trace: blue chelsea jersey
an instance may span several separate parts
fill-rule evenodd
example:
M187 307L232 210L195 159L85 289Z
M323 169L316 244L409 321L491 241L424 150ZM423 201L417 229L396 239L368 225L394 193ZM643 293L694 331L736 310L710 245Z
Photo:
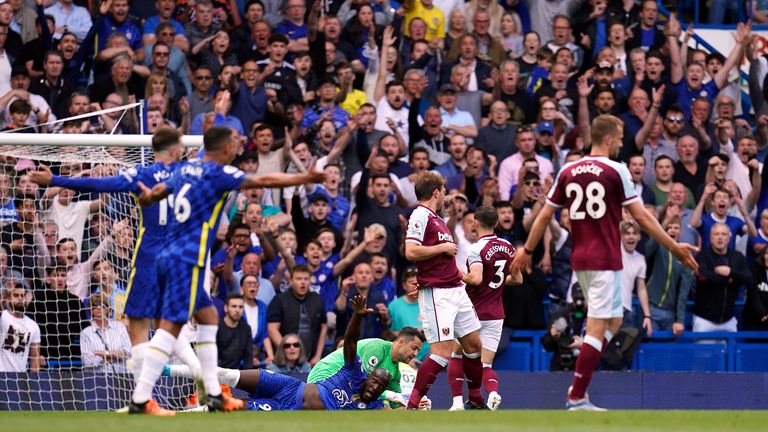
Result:
M324 404L327 410L357 410L380 409L384 407L383 402L379 399L369 402L365 402L360 399L359 391L361 386L368 376L361 363L360 357L356 356L354 363L345 362L344 366L337 372L331 376L317 383L320 397Z
M64 187L83 192L100 192L107 193L128 192L139 196L141 192L137 182L141 182L149 188L168 179L179 164L166 165L160 161L146 166L138 165L120 171L119 175L102 178L81 177L77 178L54 176L50 185ZM141 207L139 215L140 219L136 253L132 262L132 266L153 266L156 258L164 243L165 233L165 227L168 221L169 200L165 199L149 207Z
M200 267L204 267L206 257L213 243L224 204L230 191L238 189L246 177L244 172L229 165L219 165L211 161L198 160L179 164L173 174L165 183L170 194L168 198L169 208L167 234L163 253L167 258L176 259Z

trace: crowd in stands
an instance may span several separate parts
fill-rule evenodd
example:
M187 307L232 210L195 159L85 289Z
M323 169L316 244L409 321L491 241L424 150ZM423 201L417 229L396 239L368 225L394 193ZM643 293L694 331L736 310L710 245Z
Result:
M224 207L216 247L211 251L210 284L221 318L218 340L221 367L266 367L279 372L306 372L343 333L351 313L349 298L364 293L375 313L364 316L361 337L390 337L405 325L419 327L416 273L403 254L405 223L417 203L413 182L418 174L430 169L446 177L448 196L443 211L458 245L457 265L466 272L467 249L478 238L473 229L473 210L479 205L493 205L499 212L497 235L517 245L524 241L560 169L589 153L591 118L608 112L624 120L622 160L628 167L635 190L673 238L699 246L699 274L690 273L663 247L647 239L628 215L622 227L626 323L647 332L768 329L768 170L762 169L768 150L768 58L757 51L749 24L735 28L731 52L720 54L689 47L694 30L673 17L660 17L657 1L579 0L246 0L0 0L0 128L10 133L150 134L163 124L197 136L213 125L228 126L238 132L242 148L235 164L246 173L325 171L325 183L281 189L250 189L234 193ZM4 157L0 181L0 271L3 300L0 371L37 370L50 363L124 373L130 347L121 312L129 287L132 250L139 235L131 198L123 194L87 194L54 187L38 188L26 176L41 161ZM565 207L548 229L520 286L504 287L504 343L514 329L555 329L546 321L572 312L569 222L586 214ZM746 12L768 22L766 10L739 11L742 2L713 0L709 20L732 23ZM98 177L118 174L113 164L53 164L57 175ZM748 93L742 92L738 68L744 58L749 63ZM108 111L141 100L147 108ZM602 202L588 194L587 212ZM692 329L683 326L688 313L694 314ZM737 314L736 303L744 300L743 314Z

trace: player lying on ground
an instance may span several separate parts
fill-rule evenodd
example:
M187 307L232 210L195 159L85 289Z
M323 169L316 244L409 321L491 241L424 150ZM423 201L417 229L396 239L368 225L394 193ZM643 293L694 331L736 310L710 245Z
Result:
M387 370L392 376L389 385L382 395L382 399L399 404L404 405L408 402L401 393L399 363L410 363L416 356L421 349L423 344L418 330L412 327L404 327L398 334L395 340L391 342L376 338L372 338L360 340L357 345L357 353L367 373L372 373L377 367ZM343 368L345 361L344 348L340 348L322 359L312 368L307 379L307 383L316 383L329 377Z
M234 386L249 393L248 409L258 411L323 410L359 410L384 408L384 404L379 398L392 379L392 375L385 369L376 368L369 375L364 369L357 351L362 316L374 311L366 308L366 297L356 296L352 301L354 312L344 336L344 366L328 377L316 383L305 383L296 378L261 369L240 371L220 368L220 376L222 383ZM174 376L186 376L182 373L171 372ZM422 408L428 407L428 401L423 401ZM176 371L185 369L172 367Z
M169 203L167 199L154 205L141 208L139 234L134 252L127 289L128 294L124 311L128 318L128 331L131 342L131 359L134 376L138 379L142 366L144 355L149 345L150 319L160 320L159 307L160 297L155 261L164 245ZM150 188L163 180L169 178L185 152L180 133L176 129L164 126L159 128L152 137L152 148L154 152L154 163L145 166L138 164L111 177L69 177L54 175L46 165L40 165L39 170L30 172L29 180L41 186L60 187L82 192L129 192L137 196L142 192L137 183L142 182ZM180 334L172 351L200 377L201 373L201 366L188 340Z
M497 410L501 404L498 377L492 367L501 336L503 323L505 316L502 301L503 285L518 285L522 283L523 277L520 271L512 272L510 269L515 249L509 242L496 236L494 230L498 221L498 211L490 205L476 208L474 226L478 236L477 242L470 246L467 259L467 267L470 271L461 278L467 285L466 291L480 320L481 327L479 332L482 345L481 360L483 365L482 374L482 383L488 395L487 405L490 410ZM464 375L463 366L463 351L459 342L454 342L454 348L448 368L449 384L453 397L452 411L464 409L463 392Z

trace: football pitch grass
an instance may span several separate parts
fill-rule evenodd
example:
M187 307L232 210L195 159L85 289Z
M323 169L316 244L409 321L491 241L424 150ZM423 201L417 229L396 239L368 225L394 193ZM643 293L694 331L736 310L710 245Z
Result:
M437 410L429 412L401 412L395 411L363 412L243 412L224 414L198 413L181 413L173 418L160 418L101 412L32 412L0 413L0 430L7 432L31 432L35 431L76 432L215 432L222 431L273 432L370 432L378 431L417 432L488 431L651 431L655 432L716 431L765 431L768 426L768 411L669 411L647 410L594 413L538 410L534 411L501 410L496 412L450 412Z

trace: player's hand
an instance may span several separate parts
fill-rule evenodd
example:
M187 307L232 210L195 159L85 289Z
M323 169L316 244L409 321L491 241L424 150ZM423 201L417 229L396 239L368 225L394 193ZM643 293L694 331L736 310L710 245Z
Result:
M45 186L49 185L52 179L52 173L49 167L43 164L38 165L38 170L34 171L30 171L28 177L30 181L36 184L41 186Z
M675 256L682 264L691 269L694 273L698 273L698 264L693 255L699 252L699 248L689 244L682 243L678 243L672 252Z
M303 174L306 178L307 179L306 183L322 183L326 180L326 176L325 172L313 170L305 174Z
M456 244L448 242L449 243L445 243L441 244L442 252L442 253L446 254L450 256L456 256L458 253L458 248Z
M426 396L423 396L419 403L418 408L419 406L419 410L424 411L431 410L432 408L432 403L430 399Z
M352 303L354 313L358 315L365 315L374 312L374 309L367 307L367 299L365 296L357 295L349 301Z
M152 190L148 187L142 182L138 180L137 185L141 192L138 198L138 202L141 207L146 207L152 205Z
M531 257L522 247L516 250L510 269L510 272L521 272L529 267L531 262Z

